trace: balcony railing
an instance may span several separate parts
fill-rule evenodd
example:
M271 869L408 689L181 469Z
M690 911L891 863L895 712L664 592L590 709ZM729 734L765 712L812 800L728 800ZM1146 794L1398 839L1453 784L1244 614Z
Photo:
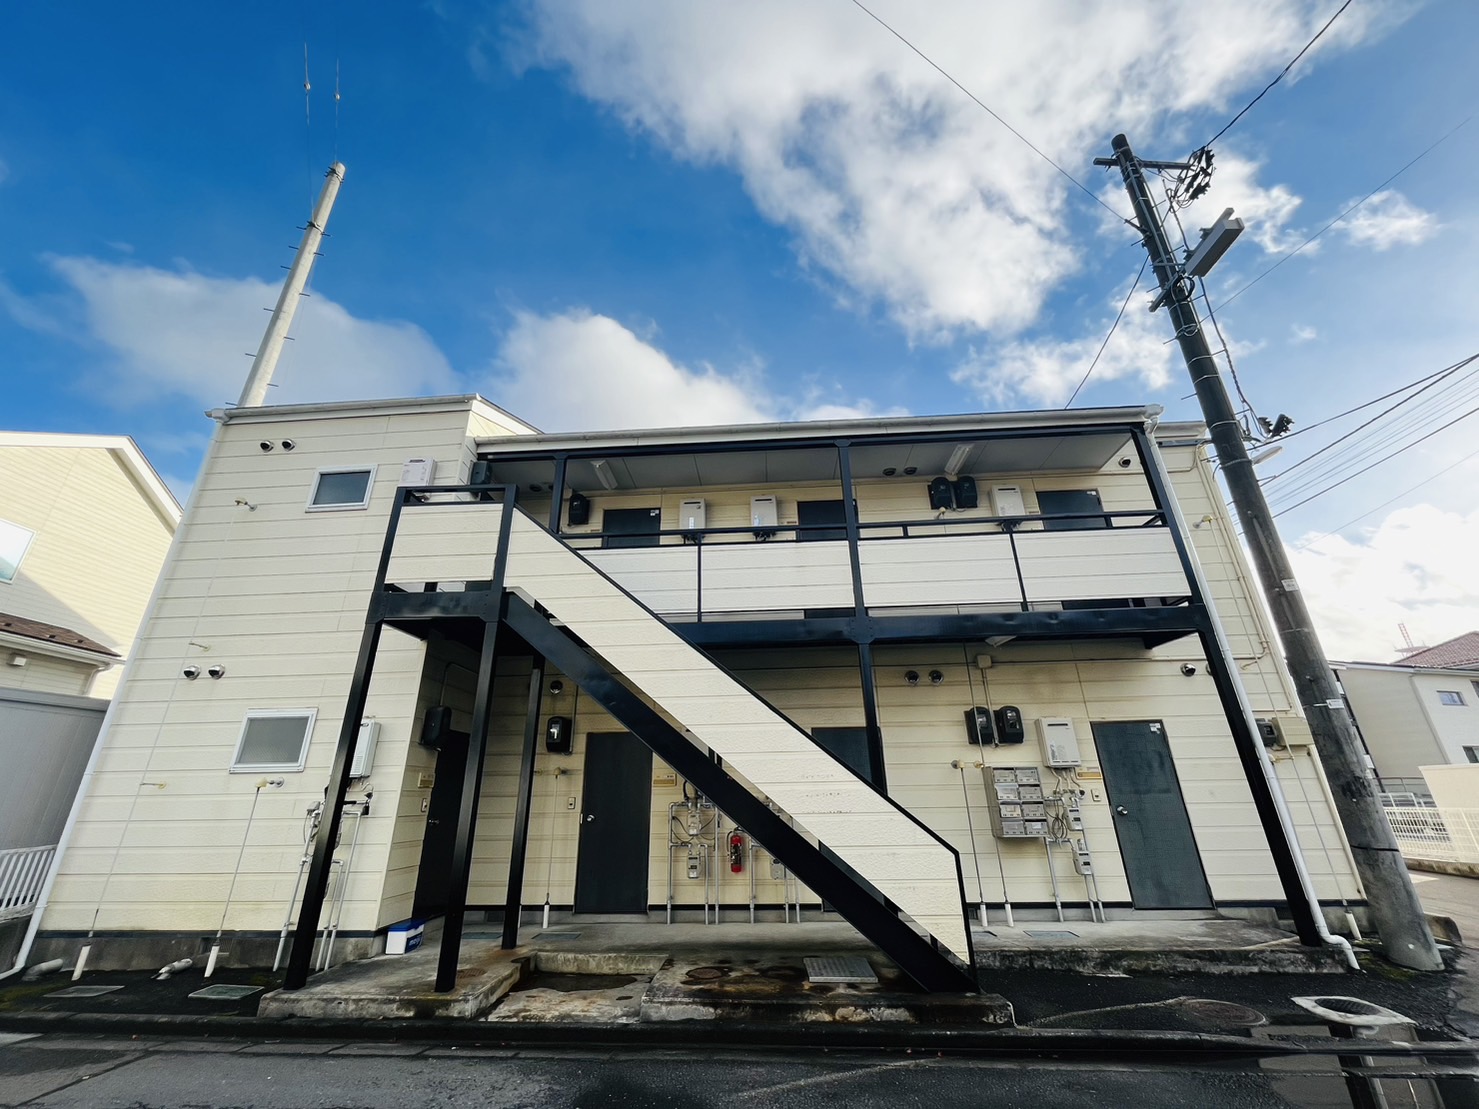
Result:
M913 608L960 612L1044 609L1065 603L1184 597L1189 589L1170 529L1159 511L1132 511L1046 517L985 518L966 521L926 520L864 523L859 526L858 564L865 607L878 615ZM644 536L656 546L605 547L606 540L629 542L631 537L589 533L562 537L661 616L681 620L730 619L753 614L779 615L854 607L852 559L848 541L831 538L840 528L834 525L789 526L758 533L754 528L712 528L699 531L666 530ZM808 535L828 535L827 539L807 541Z
M43 846L0 851L0 921L29 916L40 895L56 851L56 845Z

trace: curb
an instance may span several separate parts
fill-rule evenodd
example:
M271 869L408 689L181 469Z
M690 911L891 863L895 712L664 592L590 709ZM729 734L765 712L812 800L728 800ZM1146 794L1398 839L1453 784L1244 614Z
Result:
M668 1048L682 1046L778 1050L886 1050L948 1054L1025 1054L1067 1057L1166 1055L1214 1059L1315 1056L1349 1053L1350 1044L1334 1040L1262 1040L1233 1035L1135 1030L977 1029L868 1024L770 1024L714 1020L693 1022L518 1024L440 1020L384 1020L375 1022L295 1018L276 1022L254 1017L50 1012L0 1016L0 1031L47 1034L99 1034L116 1036L283 1040L427 1041L445 1044L495 1046ZM1435 1057L1472 1061L1479 1057L1479 1044L1469 1040L1407 1043L1365 1041L1361 1054L1416 1059Z

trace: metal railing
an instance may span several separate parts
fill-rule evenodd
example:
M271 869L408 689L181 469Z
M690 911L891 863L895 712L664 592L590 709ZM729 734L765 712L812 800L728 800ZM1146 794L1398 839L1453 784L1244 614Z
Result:
M1479 809L1411 807L1384 808L1404 858L1421 859L1479 865Z
M43 846L0 851L0 921L28 916L36 905L56 851L56 845Z

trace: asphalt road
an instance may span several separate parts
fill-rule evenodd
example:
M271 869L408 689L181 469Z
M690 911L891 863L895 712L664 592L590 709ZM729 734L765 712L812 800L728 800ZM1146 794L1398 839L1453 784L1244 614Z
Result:
M148 1109L269 1109L328 1106L367 1109L452 1106L655 1107L702 1109L713 1106L855 1107L1104 1105L1155 1109L1178 1107L1348 1106L1352 1104L1331 1059L1285 1060L1272 1070L1153 1061L1124 1063L919 1057L900 1053L768 1054L706 1051L542 1051L439 1047L418 1044L136 1040L43 1036L31 1038L0 1037L0 1105ZM1421 1079L1394 1078L1381 1083L1392 1108L1439 1106Z
M1472 949L1479 949L1479 879L1409 871L1419 898L1427 912L1451 917L1459 927L1465 946Z

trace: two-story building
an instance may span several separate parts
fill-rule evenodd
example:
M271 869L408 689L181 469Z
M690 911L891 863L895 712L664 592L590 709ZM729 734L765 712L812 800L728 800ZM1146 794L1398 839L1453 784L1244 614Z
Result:
M505 938L543 914L777 921L794 913L839 912L926 986L956 988L983 921L1174 915L1289 915L1304 942L1317 943L1313 903L1362 900L1317 758L1212 475L1199 425L1159 423L1159 408L1119 408L543 435L477 396L223 410L193 501L107 724L103 751L41 918L36 957L92 950L93 965L143 965L200 952L224 929L236 962L267 965L290 949L289 987L330 958L314 935L334 934L338 958L374 952L397 921L443 916L451 966L469 912L503 919Z

